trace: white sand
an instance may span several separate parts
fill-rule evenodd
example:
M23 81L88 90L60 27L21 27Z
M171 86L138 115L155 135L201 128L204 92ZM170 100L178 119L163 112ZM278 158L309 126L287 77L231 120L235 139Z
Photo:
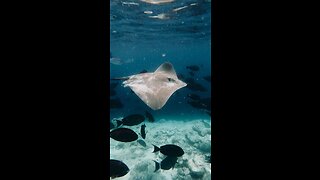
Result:
M129 173L122 177L117 178L115 179L122 180L178 180L201 179L206 180L211 179L211 163L207 163L205 156L211 155L211 123L210 119L205 120L201 119L196 120L180 121L166 120L162 119L153 123L146 121L146 137L145 141L148 147L144 147L136 141L127 143L115 141L110 137L110 158L122 161L128 166L130 170ZM159 152L153 153L153 144L159 147L168 144L174 144L179 146L183 149L185 153L183 156L178 158L178 161L174 168L175 169L165 170L160 169L156 172L154 172L155 166L154 160L160 163L166 156ZM142 139L140 135L140 130L141 124L129 128L135 131L139 135L139 139Z

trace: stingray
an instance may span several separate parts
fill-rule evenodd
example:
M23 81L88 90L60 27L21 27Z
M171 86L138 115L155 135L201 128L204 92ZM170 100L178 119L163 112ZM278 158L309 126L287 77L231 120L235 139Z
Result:
M172 64L168 62L165 62L158 67L156 71L152 72L141 73L125 77L117 78L113 78L113 80L126 80L122 84L126 87L130 87L133 92L149 107L154 110L158 110L162 108L166 103L172 94L179 89L184 87L188 84L180 80L179 80L175 71Z

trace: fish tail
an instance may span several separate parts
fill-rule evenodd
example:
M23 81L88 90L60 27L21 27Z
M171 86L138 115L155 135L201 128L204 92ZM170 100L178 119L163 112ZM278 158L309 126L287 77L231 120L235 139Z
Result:
M160 169L160 163L157 162L153 160L155 163L155 171L153 172L155 172Z
M118 127L123 124L123 122L119 120L116 120L117 124L117 128Z
M160 148L154 145L152 146L154 146L154 150L153 153L161 150L160 149Z

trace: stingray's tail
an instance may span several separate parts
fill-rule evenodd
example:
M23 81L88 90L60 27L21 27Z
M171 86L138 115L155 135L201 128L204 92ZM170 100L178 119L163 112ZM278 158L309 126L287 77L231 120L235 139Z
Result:
M130 78L128 77L116 77L114 78L109 79L111 80L128 80Z

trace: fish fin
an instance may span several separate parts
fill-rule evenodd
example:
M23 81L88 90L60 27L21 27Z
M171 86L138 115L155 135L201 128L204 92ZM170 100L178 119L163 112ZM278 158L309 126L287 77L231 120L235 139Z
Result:
M145 139L140 132L139 135L144 139Z
M154 146L154 150L153 153L161 150L160 149L160 148L152 144Z
M117 127L121 126L123 123L122 121L118 120L116 120L117 124Z
M160 163L159 163L154 160L153 160L155 163L155 171L153 172L155 172L160 169Z
M177 160L172 167L173 170L174 168L174 167L177 162Z

